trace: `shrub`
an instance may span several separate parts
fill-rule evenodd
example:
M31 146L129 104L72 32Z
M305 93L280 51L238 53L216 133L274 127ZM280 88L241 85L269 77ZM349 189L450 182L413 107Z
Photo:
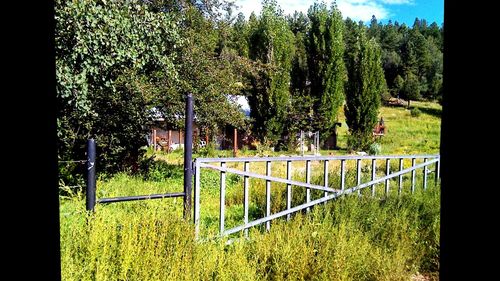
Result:
M155 182L159 182L164 181L169 178L183 178L183 166L179 165L170 164L166 162L154 159L155 155L145 158L141 161L140 166L140 172L145 180L149 180Z
M381 150L381 145L378 143L374 143L370 145L368 151L370 155L376 155L380 154Z
M421 114L421 110L420 112L419 108L418 108L414 107L416 108L411 109L410 113L412 117L419 117Z
M217 151L214 143L210 142L208 143L207 143L205 147L200 148L198 151L199 156L202 157L216 157Z

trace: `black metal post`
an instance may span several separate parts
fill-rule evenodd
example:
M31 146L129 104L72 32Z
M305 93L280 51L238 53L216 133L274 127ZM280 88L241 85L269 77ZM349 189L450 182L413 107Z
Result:
M86 202L86 209L89 211L93 211L96 203L96 177L95 172L96 148L95 139L89 139L87 145L87 179Z
M192 152L193 122L193 104L192 93L188 93L186 96L185 125L184 155L184 218L189 219L191 211L191 203L192 173Z

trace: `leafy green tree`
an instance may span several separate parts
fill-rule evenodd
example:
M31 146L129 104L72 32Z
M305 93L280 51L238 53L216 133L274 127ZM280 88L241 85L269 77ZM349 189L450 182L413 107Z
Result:
M355 35L357 39L354 44L348 47L351 51L347 58L349 80L346 86L346 102L344 109L347 124L349 128L348 147L354 150L366 150L373 142L372 131L377 121L378 112L380 105L380 101L381 93L386 92L386 84L382 68L381 51L379 46L374 38L368 40L363 24L354 28Z
M231 30L231 48L237 51L237 55L244 57L248 57L249 52L248 47L249 25L246 21L243 13L239 13L233 26Z
M57 73L59 157L64 159L79 158L84 153L86 138L95 137L98 143L99 169L111 173L121 170L135 169L143 152L139 149L146 144L146 136L152 108L160 109L170 126L183 129L184 98L185 92L193 92L195 99L195 114L201 126L216 128L227 124L241 126L244 116L240 112L236 103L229 95L240 92L239 82L241 75L233 65L237 57L225 43L228 37L230 13L223 16L219 10L230 11L231 3L223 0L199 2L162 0L148 1L67 1L57 0L56 5L56 63Z
M195 104L195 112L199 127L208 128L213 135L220 129L228 125L239 127L243 126L244 115L240 112L235 100L229 97L240 93L241 73L234 66L238 58L238 50L232 49L230 26L225 17L210 17L208 13L194 5L186 5L182 13L182 23L183 28L180 33L184 41L183 45L179 47L177 64L178 70L179 82L174 84L169 81L163 81L168 85L173 97L163 108L172 121L175 116L183 116L184 112L183 94L187 92L193 92ZM178 118L179 123L173 124L183 129L183 120Z
M56 0L55 5L56 28L55 33L55 47L58 109L57 115L58 133L58 154L60 159L80 159L84 153L86 140L90 138L96 138L99 158L98 170L112 172L135 167L141 154L140 147L146 144L145 133L149 108L161 99L162 91L154 86L159 75L174 82L178 79L175 64L175 51L182 42L177 24L177 19L166 13L156 11L141 1L68 1Z
M307 59L307 51L306 47L307 39L307 33L309 29L309 19L304 13L295 11L294 16L288 16L287 19L291 30L294 34L295 38L295 53L293 58L291 74L291 93L295 96L299 96L308 95L308 85L309 77Z
M264 66L256 74L252 75L251 80L252 87L248 98L251 116L254 120L254 130L261 141L269 141L273 146L281 138L283 131L283 127L290 96L290 73L292 66L292 62L294 51L294 36L289 28L282 11L275 0L264 0L261 14L255 23L250 19L249 55L251 59Z
M308 64L311 87L311 95L314 99L315 125L315 129L319 131L323 137L327 137L334 132L334 127L337 120L338 111L344 100L344 85L347 79L347 75L343 58L344 54L344 48L343 35L344 25L341 14L334 3L329 11L324 3L315 3L308 9L308 14L311 24L307 46L308 56Z

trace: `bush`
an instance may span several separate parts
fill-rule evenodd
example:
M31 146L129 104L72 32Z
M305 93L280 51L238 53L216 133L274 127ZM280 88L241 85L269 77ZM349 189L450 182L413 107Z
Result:
M183 178L183 165L178 165L170 164L164 161L155 160L153 156L145 158L140 162L140 172L145 180L151 180L149 181L159 182L164 181L169 178Z
M273 149L271 146L271 142L266 139L265 139L263 143L260 143L256 144L256 148L257 152L256 155L259 156L263 157L272 154Z
M374 143L369 146L368 153L371 155L376 155L380 154L381 150L381 145L378 143Z
M199 148L198 153L200 157L216 157L217 155L217 151L214 143L210 142L208 143L207 143L205 147L203 147Z
M367 151L373 143L374 142L372 134L372 132L364 132L362 133L358 132L354 132L348 136L347 141L347 147L349 151Z
M415 108L417 107L413 108L410 112L411 116L414 117L419 117L421 114L421 110L420 112L419 108Z

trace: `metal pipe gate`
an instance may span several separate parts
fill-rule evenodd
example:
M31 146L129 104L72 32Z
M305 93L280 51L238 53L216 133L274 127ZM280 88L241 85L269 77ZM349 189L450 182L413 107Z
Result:
M312 206L355 192L361 197L361 190L371 186L371 195L375 196L376 184L384 183L386 197L390 192L390 179L398 177L398 196L402 191L404 174L411 173L411 192L414 193L416 180L416 169L423 169L423 189L427 189L427 175L431 172L435 173L435 184L439 179L440 155L397 155L395 156L304 156L229 158L197 158L194 162L195 177L194 192L194 218L196 237L199 237L200 225L200 180L202 168L212 169L220 172L220 198L219 221L219 235L223 236L239 232L243 230L245 235L248 235L248 228L266 223L266 230L270 230L270 222L274 219L285 216L289 219L291 214L305 209L309 211ZM232 173L244 177L243 186L244 191L243 206L243 224L229 229L225 229L225 209L226 173ZM266 181L266 216L249 222L249 208L250 178L262 179ZM271 202L271 182L286 184L286 210L271 214L270 210ZM329 187L329 180L328 176L329 166L333 161L340 161L340 185L336 188ZM311 161L323 161L323 185L311 184ZM292 180L292 165L294 161L305 161L306 182ZM346 161L356 161L356 185L346 188ZM306 188L306 198L303 204L292 207L291 196L293 186ZM286 179L271 175L271 162L286 162ZM362 184L362 160L371 160L371 180ZM264 175L250 171L250 163L266 162L266 174ZM385 173L383 177L376 178L376 160L385 160ZM311 202L310 189L320 190L324 192L324 196ZM244 163L243 171L227 167L226 163ZM391 173L390 166L391 160L399 160L399 170ZM411 159L411 167L403 168L403 159ZM434 172L428 169L429 165L434 165ZM423 159L422 163L417 164L416 159ZM216 165L210 163L221 163Z

